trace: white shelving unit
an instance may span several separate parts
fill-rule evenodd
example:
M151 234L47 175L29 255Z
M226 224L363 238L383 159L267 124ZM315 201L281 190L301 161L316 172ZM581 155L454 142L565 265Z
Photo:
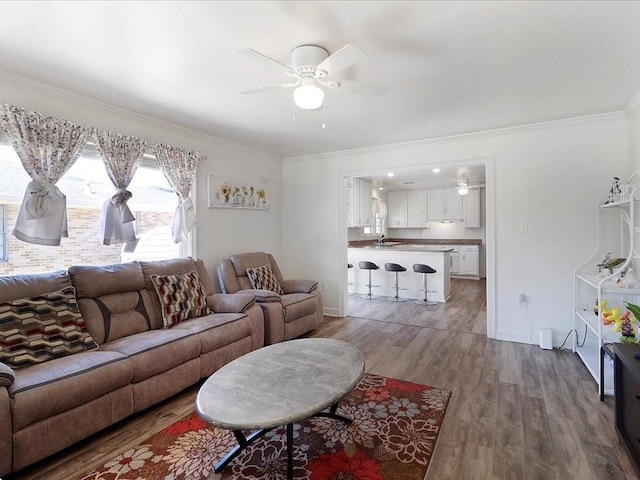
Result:
M608 344L619 341L621 335L613 330L613 325L603 325L600 307L603 299L607 300L609 309L619 305L622 314L626 309L624 302L639 303L640 297L640 288L625 288L618 284L621 272L635 267L638 256L635 245L640 230L637 226L636 211L640 186L632 183L640 174L636 171L623 186L620 200L612 201L607 197L601 200L596 207L596 226L597 238L596 247L592 256L574 270L573 327L576 333L573 340L573 350L581 359L596 381L600 392L601 400L606 395L614 395L613 370L609 363L604 360L604 353L609 351ZM606 271L599 273L597 265L601 262L607 253L613 257L622 257L626 259L622 264L614 268L613 272ZM598 304L598 313L594 311Z

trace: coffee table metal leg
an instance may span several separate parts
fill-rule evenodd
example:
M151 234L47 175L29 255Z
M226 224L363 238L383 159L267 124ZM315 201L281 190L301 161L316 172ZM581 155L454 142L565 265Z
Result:
M287 424L287 480L293 480L293 424L289 423L291 424Z
M233 431L238 443L235 447L224 456L214 467L214 472L218 473L228 465L233 459L237 457L240 452L251 444L255 440L274 428L255 430L250 435L246 436L240 431ZM287 424L286 428L287 446L287 480L293 480L293 424ZM351 424L353 420L337 413L338 402L329 407L329 411L320 412L312 416L325 417L341 421L347 424Z
M325 417L335 419L343 422L347 424L352 424L353 420L349 418L336 413L337 411L338 403L334 403L330 408L328 412L323 411L316 414L313 416Z
M238 443L235 447L226 454L214 467L214 472L218 473L228 465L232 460L238 456L240 452L248 446L255 440L273 429L271 428L267 429L263 429L257 430L246 436L240 431L233 431Z

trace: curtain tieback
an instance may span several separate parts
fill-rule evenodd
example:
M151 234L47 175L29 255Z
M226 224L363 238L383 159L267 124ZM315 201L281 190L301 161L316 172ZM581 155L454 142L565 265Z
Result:
M132 193L124 188L122 189L118 189L116 193L112 196L110 201L113 206L118 207L121 213L122 223L128 223L134 221L135 219L127 204L127 201L132 198Z
M48 195L57 196L61 198L65 197L59 189L53 184L47 182L37 181L33 180L30 184L31 185L30 194L25 206L25 211L27 219L31 220L44 217L47 211L46 200Z

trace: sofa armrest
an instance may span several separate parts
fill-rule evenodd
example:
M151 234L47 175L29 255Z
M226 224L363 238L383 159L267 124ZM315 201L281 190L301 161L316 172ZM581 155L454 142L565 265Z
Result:
M255 298L253 295L243 294L226 294L216 293L207 296L207 305L214 313L242 313L255 303Z
M286 294L293 293L310 293L317 288L318 282L314 280L304 279L293 279L291 280L284 280L280 282L281 287Z
M282 298L278 294L270 290L256 289L243 289L233 294L248 294L253 296L258 303L273 302L280 302Z
M14 382L15 378L15 373L12 368L7 365L3 363L0 363L0 387L8 387Z

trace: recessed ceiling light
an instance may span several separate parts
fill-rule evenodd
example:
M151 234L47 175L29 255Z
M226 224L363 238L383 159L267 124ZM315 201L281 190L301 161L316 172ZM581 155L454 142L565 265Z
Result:
M392 172L390 172L388 173L387 174L388 177L393 177L394 175L394 173Z
M440 171L440 169L439 168L435 168L431 171L434 173L439 173Z
M381 186L377 188L380 190L384 190L384 187Z

